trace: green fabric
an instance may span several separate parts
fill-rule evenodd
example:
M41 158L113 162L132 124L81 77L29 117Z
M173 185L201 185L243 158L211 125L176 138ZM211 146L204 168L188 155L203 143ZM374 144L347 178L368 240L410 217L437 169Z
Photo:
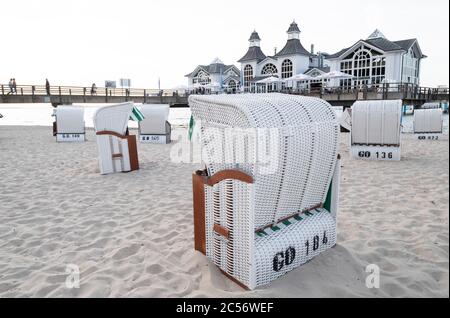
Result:
M133 108L132 112L130 116L130 120L137 121L135 122L139 122L145 119L144 115L142 113L138 108L134 107Z
M293 217L295 218L294 219L298 221L300 221L304 219L298 215L297 215Z
M270 230L276 231L280 230L280 228L276 226L274 226L270 228L272 229Z
M334 181L331 181L330 185L325 202L324 203L324 209L325 209L329 212L331 212L331 208L332 192L332 182Z
M287 220L286 220L282 222L284 225L288 226L292 223Z
M192 141L192 137L195 124L195 121L192 115L191 114L189 125L189 132L188 130L189 136L189 140Z

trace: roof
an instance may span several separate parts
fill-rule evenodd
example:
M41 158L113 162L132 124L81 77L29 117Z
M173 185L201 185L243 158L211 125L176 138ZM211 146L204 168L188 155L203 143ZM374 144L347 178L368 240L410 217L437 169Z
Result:
M370 35L369 35L368 39L378 38L382 37L380 38L385 38L384 34L378 29L377 29Z
M302 55L311 56L311 53L306 50L302 45L299 39L289 39L283 49L274 56L277 57L288 55L296 55L300 54Z
M249 39L249 41L259 40L259 41L261 40L258 33L255 31L251 34L251 35Z
M279 77L275 74L276 75L270 74L266 74L268 75L262 75L253 77L249 82L257 82L264 79L271 77Z
M388 51L392 51L403 50L402 47L395 43L390 41L385 38L380 37L378 38L368 39L364 41L386 52Z
M220 63L213 63L209 65L201 65L197 66L195 70L189 74L185 75L187 77L192 76L197 72L199 68L210 74L215 74L224 73L229 70L229 69L234 68L234 72L235 70L237 74L240 74L240 70L234 65L227 65Z
M293 24L292 22L287 32L289 33L292 32L300 32L300 30L296 22L294 20Z
M427 56L423 54L417 42L417 39L413 38L415 39L409 39L397 41L394 41L394 42L405 50L407 51L412 47L413 47L417 56L421 56L421 58L426 58Z
M364 42L377 48L385 52L402 51L407 51L418 41L415 39L411 39L396 41L391 41L385 38L381 37L375 38L370 38L366 40L360 40L354 45L350 47L345 48L331 55L327 56L327 59L331 59L340 57L342 55L347 51L360 42ZM415 52L422 57L427 57L421 53L420 48Z
M305 74L307 74L313 70L316 69L325 73L326 73L330 72L330 67L311 67L307 69L304 73Z
M247 52L238 62L254 61L255 59L258 63L266 58L266 55L264 54L259 46L253 46L249 48Z
M236 82L240 82L240 78L236 76L229 76L227 77L222 81L226 82L230 80L234 80Z

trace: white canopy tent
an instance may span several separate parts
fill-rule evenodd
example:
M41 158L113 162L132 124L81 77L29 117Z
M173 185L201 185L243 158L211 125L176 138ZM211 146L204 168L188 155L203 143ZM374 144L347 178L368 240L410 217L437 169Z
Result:
M299 82L303 82L303 83L311 81L314 78L308 75L300 73L286 79L284 79L284 83L285 82L287 87L297 88ZM294 84L294 83L296 83L295 87Z
M354 76L350 74L345 73L338 71L331 71L331 72L320 75L315 78L316 79L349 79L354 78Z
M350 79L354 78L354 76L353 75L338 71L332 71L318 76L314 79L321 80L322 80L323 86L323 87L327 87L330 80L333 80L333 81L330 86L339 86L339 83L335 83L334 80Z
M268 92L269 84L270 86L275 85L275 90L278 90L278 84L283 82L283 80L282 80L277 77L273 76L269 76L269 77L263 79L256 82L256 84L264 84L265 90L265 92ZM272 88L271 90L273 90Z

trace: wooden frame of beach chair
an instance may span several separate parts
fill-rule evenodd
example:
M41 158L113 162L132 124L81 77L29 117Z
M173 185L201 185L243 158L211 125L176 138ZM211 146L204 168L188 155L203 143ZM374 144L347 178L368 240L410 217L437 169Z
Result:
M244 288L251 289L265 285L308 261L336 244L336 219L338 211L340 168L338 149L339 126L334 112L328 103L319 99L279 94L191 96L189 102L196 123L201 125L201 139L206 157L206 169L193 174L194 225L195 249L206 255L226 276ZM209 147L212 139L207 135L210 128L227 133L227 129L238 129L238 127L261 129L270 127L279 133L272 135L278 147L276 170L265 171L262 163L218 163L211 160ZM250 147L251 141L238 141L224 140L224 155L234 158Z
M56 138L57 142L85 142L85 131L84 112L84 108L75 106L67 105L62 105L57 107L55 111L55 115L56 119L53 126L53 133Z
M94 115L94 125L96 134L99 158L100 174L108 174L118 172L128 172L140 169L139 165L136 139L136 135L126 135L129 119L134 106L133 103L123 103L99 108Z
M415 110L414 115L414 133L415 137L419 140L439 140L442 138L443 128L443 110L440 108L429 108L427 109Z
M171 142L171 126L168 120L169 113L170 109L169 105L148 105L144 104L139 108L144 116L144 120L139 122L139 142L144 143L167 144Z
M353 158L368 160L395 161L400 161L401 157L401 130L402 100L371 100L369 101L358 101L353 104L352 109L351 144L351 154Z

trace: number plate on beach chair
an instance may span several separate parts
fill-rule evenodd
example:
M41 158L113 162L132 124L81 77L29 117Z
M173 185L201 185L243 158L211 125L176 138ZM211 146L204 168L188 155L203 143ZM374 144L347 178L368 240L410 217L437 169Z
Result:
M165 144L169 143L168 142L168 139L166 135L140 135L140 142L143 143Z
M84 142L85 140L85 134L57 134L56 138L57 142Z

